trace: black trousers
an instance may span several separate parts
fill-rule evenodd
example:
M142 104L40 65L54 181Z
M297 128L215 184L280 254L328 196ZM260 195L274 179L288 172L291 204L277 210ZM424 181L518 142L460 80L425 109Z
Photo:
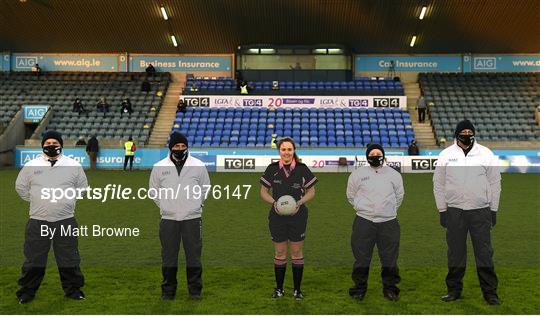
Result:
M126 170L128 162L129 160L130 169L131 171L133 167L134 155L130 155L132 156L125 156L124 159L124 165L123 169Z
M418 108L419 123L420 122L424 122L425 120L425 118L426 108Z
M177 284L178 258L180 247L182 241L186 259L186 270L188 291L190 295L200 295L202 288L202 266L201 262L202 244L202 222L201 217L189 220L179 221L162 219L160 225L160 237L162 249L162 273L163 277L162 288L162 295L174 296L176 294Z
M80 257L78 249L78 240L76 236L62 236L60 231L62 227L66 229L70 224L72 228L79 227L74 217L59 221L53 222L31 219L26 223L25 235L24 252L25 260L22 267L22 273L18 281L20 288L16 293L19 298L23 295L34 297L44 277L47 263L48 254L52 242L55 257L60 276L62 287L66 295L72 294L80 289L84 284L84 277L80 269ZM50 236L42 236L41 229L43 224L44 225L55 230L54 238L51 241Z
M460 294L463 288L463 284L462 280L465 273L467 253L467 234L470 233L472 243L474 251L478 277L480 282L480 286L484 294L496 294L498 280L494 268L493 259L493 251L491 243L491 229L492 225L490 209L486 208L473 210L463 210L455 208L448 208L447 212L447 228L446 237L448 248L448 273L446 279L447 288L449 293Z
M399 294L399 290L396 285L400 282L399 270L397 265L397 261L399 252L400 232L400 227L397 219L392 220L380 223L375 223L356 215L353 225L353 229L351 239L351 245L355 261L353 268L352 277L356 287L350 290L351 295L366 293L370 265L374 246L377 246L382 268L381 274L384 290L389 290Z

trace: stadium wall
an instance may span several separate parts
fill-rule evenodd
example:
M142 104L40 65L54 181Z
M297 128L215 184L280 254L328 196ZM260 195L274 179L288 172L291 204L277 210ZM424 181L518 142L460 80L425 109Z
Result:
M280 158L276 150L268 149L191 149L190 154L197 158L202 160L211 172L262 172L268 164ZM298 153L303 162L307 164L314 172L349 172L359 165L367 165L363 149L342 149L334 150L314 149L299 149ZM407 156L406 150L386 150L387 164L404 173L433 172L439 150L421 150L421 156ZM499 158L499 162L502 172L517 173L540 173L540 150L493 150ZM165 147L160 149L140 149L136 152L134 160L134 169L150 169L154 164L168 155L168 151ZM123 168L124 150L120 148L114 149L102 149L98 156L97 167L101 169L119 169ZM36 147L32 148L17 147L15 151L15 166L19 168L42 152L41 148ZM64 148L64 154L80 162L85 168L89 168L89 160L84 148ZM346 157L347 165L338 164L340 157Z

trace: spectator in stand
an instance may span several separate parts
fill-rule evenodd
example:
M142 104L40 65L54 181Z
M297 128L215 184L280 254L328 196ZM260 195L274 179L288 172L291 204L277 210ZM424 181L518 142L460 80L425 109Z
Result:
M289 65L290 69L295 70L301 70L302 68L300 63L298 62L296 62L295 66L290 65L290 67Z
M93 170L97 169L96 168L97 161L97 157L99 150L99 143L95 135L92 135L88 142L87 146L86 147L86 151L90 159L90 168Z
M86 110L85 110L81 100L79 99L81 98L76 98L76 99L73 104L73 108L72 110L73 112L77 112L79 115L87 113L86 112Z
M415 156L419 155L419 149L417 145L415 140L412 140L408 148L408 155L411 156Z
M124 113L128 113L128 115L132 115L130 114L133 113L132 105L129 98L125 98L122 102L121 107L121 115L122 117Z
M421 123L425 122L426 104L426 102L423 95L420 95L417 102L418 115L418 119L420 123Z
M149 81L145 78L141 85L141 91L143 92L147 92L147 93L151 91L151 85Z
M100 112L104 113L104 114L109 112L109 108L110 108L109 104L107 102L105 97L101 97L97 104L97 111Z
M147 76L154 76L156 72L156 70L152 64L149 64L149 65L145 70L147 74Z
M248 95L249 93L249 88L247 82L244 81L240 86L240 94L243 95Z
M75 146L86 146L87 144L83 136L81 136L76 143Z
M35 74L36 72L36 76L39 80L40 73L41 75L42 70L38 63L37 62L33 68L32 66L32 70Z
M183 112L181 113L185 113L186 112L187 104L186 105L181 97L178 102L177 107L176 113Z

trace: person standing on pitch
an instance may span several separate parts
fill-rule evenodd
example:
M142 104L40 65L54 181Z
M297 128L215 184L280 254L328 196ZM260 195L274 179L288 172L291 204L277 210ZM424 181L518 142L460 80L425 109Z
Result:
M260 195L263 200L272 205L268 217L270 231L275 250L274 259L274 266L276 286L271 298L283 297L284 293L283 286L286 269L288 247L290 249L292 264L294 287L293 297L297 300L302 300L301 284L304 264L303 247L308 215L308 210L305 204L315 196L315 185L318 180L305 164L301 163L295 152L296 148L294 141L290 138L284 138L278 141L277 146L280 156L280 160L269 165L260 179L261 186ZM276 208L276 200L285 195L291 195L297 202L297 212L291 216L280 216ZM272 194L268 193L272 188Z
M136 146L134 142L133 143L133 138L130 136L128 139L128 141L124 143L125 154L123 170L126 171L129 160L129 170L132 171L133 165L134 155L136 150Z
M448 273L446 279L448 293L440 299L447 302L456 300L461 297L463 286L462 280L465 273L467 253L467 234L470 233L476 262L477 272L484 298L489 305L499 305L500 301L497 294L498 280L494 269L493 258L493 251L491 243L491 229L495 226L501 188L501 180L500 171L497 166L497 157L487 148L475 142L475 129L471 121L465 120L458 123L455 132L455 143L442 151L439 156L433 178L435 200L440 216L440 223L446 230L446 239L448 247Z
M60 133L53 131L47 131L41 142L43 153L25 164L18 176L15 185L16 191L23 200L30 202L29 219L26 225L24 248L25 261L22 267L22 274L18 281L20 288L16 293L20 304L25 304L33 300L45 274L48 254L52 243L63 289L66 297L77 300L86 298L81 290L84 284L84 277L80 269L80 257L78 247L78 240L76 235L62 234L61 230L68 231L79 226L74 217L76 198L69 198L65 197L54 200L44 195L44 190L82 190L88 187L87 179L82 167L77 161L62 154L63 141ZM47 234L43 233L45 227Z
M202 266L201 262L202 240L202 206L210 186L210 180L206 167L202 161L191 156L188 151L188 140L184 135L176 132L170 136L169 145L170 153L166 158L154 164L150 177L149 186L151 191L164 195L152 197L154 201L160 209L161 219L159 233L162 249L162 300L173 300L175 296L177 287L178 256L181 242L183 243L186 260L187 283L190 299L200 299L202 289ZM180 193L175 196L168 196L162 192L171 191Z
M383 295L388 300L396 302L399 298L399 289L396 285L401 281L397 264L400 239L400 227L397 217L397 211L403 201L404 193L403 181L400 173L388 166L384 166L385 154L383 147L379 144L371 144L367 147L366 155L369 166L365 166L355 170L349 177L346 194L348 200L356 212L351 239L351 245L355 261L353 268L352 277L355 284L354 288L349 289L350 296L360 301L364 299L367 289L367 284L370 264L374 246L377 245L382 268Z

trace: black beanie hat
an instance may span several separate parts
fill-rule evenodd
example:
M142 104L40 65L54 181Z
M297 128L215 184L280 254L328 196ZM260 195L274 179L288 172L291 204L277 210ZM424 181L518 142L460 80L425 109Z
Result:
M382 146L383 145L381 145L377 143L371 143L369 144L368 144L366 152L366 157L368 157L370 152L374 149L379 149L382 153L384 158L385 154L385 152Z
M171 151L175 144L181 143L185 144L188 148L189 147L187 138L186 137L186 136L180 133L176 132L174 132L174 133L170 135L169 143L168 146Z
M473 134L475 134L475 129L473 123L466 119L459 122L456 127L454 136L457 137L458 134L465 129L469 129L472 130Z
M41 143L42 148L46 140L50 139L54 139L58 141L59 142L61 147L63 147L63 141L62 136L59 132L51 130L49 130L44 134Z

